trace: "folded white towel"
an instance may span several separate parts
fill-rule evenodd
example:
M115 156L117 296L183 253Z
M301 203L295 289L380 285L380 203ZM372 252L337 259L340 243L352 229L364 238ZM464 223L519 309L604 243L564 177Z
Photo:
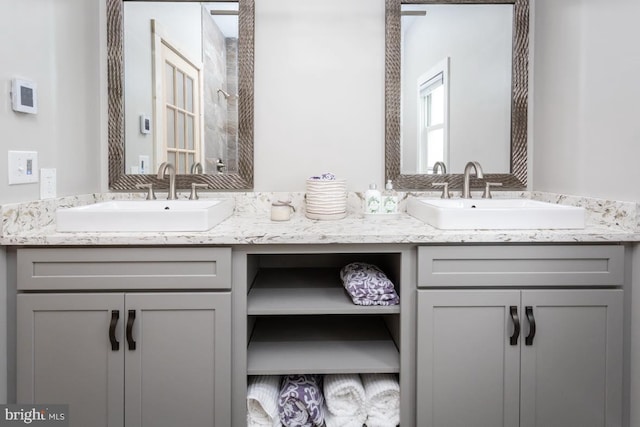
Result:
M358 418L354 417L340 417L329 414L325 412L325 427L363 427L366 419L366 413L361 417Z
M369 427L386 427L397 426L400 422L400 388L396 375L392 374L362 374L361 376L363 385L365 390L367 418L366 425Z
M278 400L280 389L281 377L277 376L251 376L249 380L247 388L247 427L281 427L278 411Z
M323 391L327 410L325 412L325 421L327 427L362 427L365 421L367 416L365 408L365 391L359 374L336 374L334 375L325 375Z

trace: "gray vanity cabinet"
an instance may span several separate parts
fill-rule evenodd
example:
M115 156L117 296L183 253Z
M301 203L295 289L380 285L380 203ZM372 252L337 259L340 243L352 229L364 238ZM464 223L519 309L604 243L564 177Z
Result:
M19 272L17 366L17 399L23 403L69 403L71 427L172 427L183 425L230 427L231 311L230 275L219 277L230 271L229 266L212 269L213 265L227 262L231 251L207 248L192 252L186 268L173 255L173 261L165 260L172 272L159 282L160 290L79 292L83 275L86 291L94 290L98 287L114 288L123 283L137 281L144 287L143 275L154 275L148 268L180 250L166 248L162 251L121 247L119 251L101 248L86 248L83 253L68 249L26 249L18 251L18 264L31 266L30 270ZM211 289L186 291L161 290L175 280L174 288L181 289L186 281L192 286ZM70 278L74 293L54 292L56 284L61 287L65 276ZM35 285L47 289L46 293L22 292L25 288L31 291ZM208 280L204 270L216 273L217 280ZM113 263L112 268L104 268L106 263Z
M155 294L140 294L126 295L127 322L131 309L137 312L132 334L137 347L132 350L127 340L123 340L125 369L125 427L172 427L184 425L225 427L230 426L230 376L231 362L230 307L230 293L221 293Z
M466 290L418 291L418 403L418 425L428 427L460 426L493 427L548 427L620 425L622 378L622 290L542 290L520 291ZM536 328L532 333L531 322L535 322Z
M622 269L623 247L610 245L586 247L567 246L420 248L417 329L417 425L423 427L451 427L472 425L476 427L588 427L621 425L622 393L622 292ZM448 285L435 290L430 284L444 279ZM489 290L491 277L496 278L495 285ZM537 282L537 289L526 289ZM477 282L484 283L481 290Z
M572 290L568 291L522 291L522 308L529 311L536 324L536 333L530 346L525 336L530 335L529 320L523 321L526 325L522 337L520 427L571 427L622 426L622 364L623 290Z
M518 291L418 291L417 406L417 425L423 427L453 427L457 426L494 427L517 427L519 420L519 378L520 346L510 346L508 341L509 317L509 306L519 306L520 298Z
M17 402L24 403L70 404L72 426L90 426L121 427L124 414L124 369L123 344L124 300L122 294L40 294L36 295L17 295L18 326L17 335ZM114 332L120 344L120 351L112 351L108 337L111 316L114 311L121 313L117 328Z

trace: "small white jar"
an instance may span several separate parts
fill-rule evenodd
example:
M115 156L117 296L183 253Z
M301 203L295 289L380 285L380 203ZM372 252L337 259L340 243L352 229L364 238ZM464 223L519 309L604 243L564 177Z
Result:
M295 212L295 208L292 206L290 201L278 201L272 202L271 209L271 221L286 221L290 219L292 212Z

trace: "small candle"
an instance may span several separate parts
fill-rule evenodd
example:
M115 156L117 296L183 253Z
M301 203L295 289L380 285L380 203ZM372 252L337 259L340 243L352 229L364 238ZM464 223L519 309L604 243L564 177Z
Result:
M296 211L295 210L289 201L284 202L282 201L272 202L271 211L271 221L286 221L290 219L292 211Z

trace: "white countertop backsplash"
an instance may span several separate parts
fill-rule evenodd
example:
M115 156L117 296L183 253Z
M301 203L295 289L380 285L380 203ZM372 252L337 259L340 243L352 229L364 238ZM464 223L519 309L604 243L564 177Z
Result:
M7 204L0 207L2 222L0 245L224 245L247 244L409 243L418 244L422 243L573 242L607 242L640 241L640 207L638 203L612 201L539 192L494 192L494 198L529 198L542 201L585 207L587 228L580 230L438 230L404 213L408 195L439 198L440 192L399 192L401 215L396 219L378 218L366 218L363 213L362 193L348 193L347 218L331 221L310 220L304 216L304 192L227 192L209 193L203 192L200 197L235 198L235 214L207 232L178 232L60 233L55 231L55 209L89 204L108 200L143 199L144 193L108 193L73 196L23 203ZM278 200L290 200L296 210L290 221L276 222L270 220L271 203ZM159 199L166 196L160 192Z

